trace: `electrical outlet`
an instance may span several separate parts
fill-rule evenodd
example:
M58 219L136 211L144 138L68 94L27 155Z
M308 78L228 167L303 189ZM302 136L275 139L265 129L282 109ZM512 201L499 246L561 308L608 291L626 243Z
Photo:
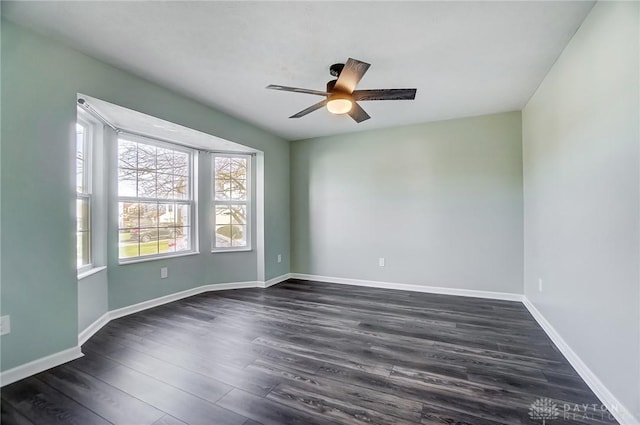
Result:
M168 277L168 268L166 267L162 267L161 270L161 278L164 279Z
M541 278L538 278L538 288L539 292L542 292L543 290L543 282Z
M384 267L385 265L385 258L381 257L379 259L379 267Z
M282 256L283 255L279 254L277 256L277 262L280 263L282 262Z
M8 315L0 317L0 335L4 335L10 333L11 329L10 324L10 317L11 316Z

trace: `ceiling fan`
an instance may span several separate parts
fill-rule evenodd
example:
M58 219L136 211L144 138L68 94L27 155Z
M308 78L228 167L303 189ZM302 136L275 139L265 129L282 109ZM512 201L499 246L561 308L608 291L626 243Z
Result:
M295 92L323 96L325 99L293 115L288 118L299 118L325 106L332 114L347 114L358 123L371 118L356 101L387 100L414 100L417 89L379 89L355 90L356 86L371 65L355 59L349 58L346 64L334 64L330 66L330 74L338 79L328 81L326 91L314 90L276 85L267 85L267 89Z

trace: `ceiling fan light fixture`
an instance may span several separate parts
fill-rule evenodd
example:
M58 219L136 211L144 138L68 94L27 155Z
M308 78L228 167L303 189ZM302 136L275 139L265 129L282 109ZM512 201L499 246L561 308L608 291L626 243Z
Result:
M356 90L357 85L369 68L371 64L350 58L343 64L339 63L330 66L330 74L337 78L328 82L324 91L278 85L269 85L265 88L270 89L323 96L322 100L296 113L288 118L300 118L324 107L332 114L348 114L356 123L360 123L371 118L358 102L374 100L415 100L416 89L378 89Z
M345 114L350 112L353 106L353 99L350 95L341 93L333 93L329 98L326 105L327 109L330 113L337 114Z

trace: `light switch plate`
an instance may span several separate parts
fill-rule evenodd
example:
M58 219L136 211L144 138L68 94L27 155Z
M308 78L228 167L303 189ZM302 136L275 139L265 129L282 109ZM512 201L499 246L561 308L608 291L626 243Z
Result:
M10 317L11 316L8 315L0 317L0 335L4 335L10 333L11 329L10 322Z

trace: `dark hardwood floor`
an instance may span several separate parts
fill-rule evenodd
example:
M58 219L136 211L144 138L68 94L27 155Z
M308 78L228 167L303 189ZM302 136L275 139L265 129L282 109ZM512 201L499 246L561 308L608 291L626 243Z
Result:
M110 322L83 346L84 357L2 388L2 424L36 425L53 424L199 425L224 424L240 425L323 424L543 424L542 418L529 418L531 404L543 398L556 403L557 410L537 411L552 424L608 424L617 423L599 408L600 403L520 303L290 280L265 290L255 289L225 291L202 294Z

